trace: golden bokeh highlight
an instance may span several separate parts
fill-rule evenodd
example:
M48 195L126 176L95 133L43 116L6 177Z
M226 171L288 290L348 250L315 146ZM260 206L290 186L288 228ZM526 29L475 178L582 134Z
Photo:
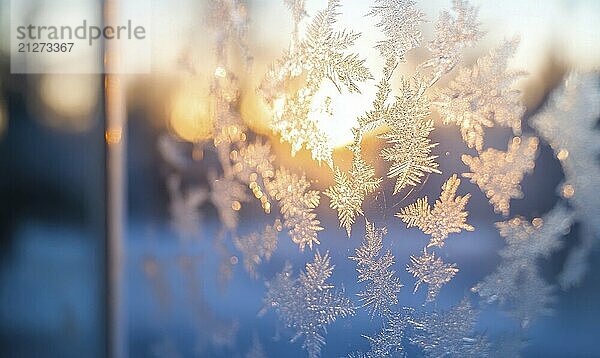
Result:
M255 160L261 156L255 152L258 150L254 144L250 144L249 146L240 148L239 150L232 150L230 153L230 159L236 163L233 166L233 170L236 175L247 175L248 186L256 199L259 199L264 212L268 215L271 211L271 204L268 197L259 183L259 180L263 181L268 180L274 176L273 168L269 159L262 158L258 161ZM249 174L243 174L246 169L244 164L238 160L247 160L246 164L251 167L256 169Z
M107 144L112 145L120 143L122 139L122 128L111 128L113 129L108 129L105 133L105 139Z
M190 142L199 142L211 138L213 134L213 118L212 103L208 97L204 97L200 95L195 91L189 89L187 90L182 90L175 94L169 109L169 126L174 134L181 139Z
M561 191L561 195L562 197L567 199L572 198L575 193L575 191L574 187L570 184L566 184L562 186Z
M569 155L569 152L567 150L563 149L561 149L557 154L557 159L560 159L558 160L563 161L567 159Z
M99 96L99 80L96 76L90 75L73 75L47 74L42 76L37 89L39 94L39 99L42 105L40 118L45 124L58 129L77 132L89 129L94 120L94 116Z
M273 115L269 107L258 93L252 87L248 87L241 98L240 105L240 113L245 125L255 133L268 136L275 138L269 126Z

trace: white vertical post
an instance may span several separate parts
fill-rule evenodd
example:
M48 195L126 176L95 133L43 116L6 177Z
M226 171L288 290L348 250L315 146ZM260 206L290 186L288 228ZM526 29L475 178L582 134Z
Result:
M107 322L107 356L113 358L127 358L127 316L125 312L124 269L125 250L124 245L126 192L126 170L125 166L126 146L126 109L124 84L124 77L119 75L120 53L118 42L105 40L104 54L105 78L104 89L106 125L105 132L106 148L107 192L106 212L107 228ZM119 19L119 0L104 0L104 26L116 26Z

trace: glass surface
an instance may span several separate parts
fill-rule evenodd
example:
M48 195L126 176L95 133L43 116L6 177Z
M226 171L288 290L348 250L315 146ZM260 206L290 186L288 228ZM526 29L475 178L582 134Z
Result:
M152 63L149 74L78 75L68 74L10 74L9 35L2 32L0 60L0 356L231 357L555 357L596 357L600 291L595 283L599 273L600 204L599 200L600 36L596 25L599 1L350 1L292 0L281 1L245 0L143 2L111 0L88 2L100 21L111 24L114 8L144 12L151 4L151 28L152 50L149 58L127 58L130 65ZM106 41L103 72L119 54ZM0 1L3 28L11 27L7 1Z

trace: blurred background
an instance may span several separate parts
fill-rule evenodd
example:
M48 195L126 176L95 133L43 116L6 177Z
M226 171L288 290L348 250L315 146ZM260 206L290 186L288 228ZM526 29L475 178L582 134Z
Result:
M290 344L273 314L257 318L265 291L264 278L271 278L289 260L297 273L315 254L309 250L302 252L283 234L273 258L260 266L260 279L252 279L244 270L232 241L221 240L222 230L216 208L208 203L202 205L190 232L184 235L172 221L173 182L184 188L210 188L211 173L218 167L217 153L203 144L213 136L210 88L220 58L214 54L215 24L210 22L210 2L189 0L151 1L152 7L152 73L121 76L126 102L126 121L121 133L107 132L105 81L104 75L11 74L9 53L10 1L0 1L0 356L91 357L106 356L111 324L108 318L111 305L118 305L122 348L127 356L194 357L244 357L258 340L268 356L305 356L298 342ZM534 134L526 119L541 109L549 94L570 70L600 70L600 2L591 0L502 1L471 1L478 6L485 37L465 54L464 63L469 65L504 40L518 34L522 42L509 68L527 70L528 76L518 82L527 111L523 122L524 134ZM310 159L310 153L304 150L291 158L289 144L280 142L268 127L270 112L256 90L269 67L288 46L293 24L284 3L276 1L247 0L242 7L249 19L247 32L250 66L239 49L230 51L230 69L235 69L239 91L239 112L252 137L270 141L278 165L304 170L316 189L324 190L333 183L333 174ZM558 292L554 315L539 319L527 330L524 357L600 357L597 347L600 290L596 284L600 273L599 252L591 254L588 276L580 286ZM437 197L442 183L452 174L466 171L459 157L466 152L457 127L442 125L438 117L432 134L443 175L434 175L405 197L391 195L394 180L385 180L380 194L366 202L365 215L377 224L387 226L400 277L405 286L400 296L403 306L421 306L424 292L411 295L412 277L403 269L410 255L419 253L426 237L406 227L392 215L421 196ZM501 261L497 251L505 245L492 224L504 219L493 211L478 187L463 180L462 190L473 194L468 209L475 232L456 235L444 249L444 255L460 265L460 274L443 289L437 304L442 309L457 303ZM118 295L109 299L107 224L107 146L113 141L122 147L125 218L121 239L123 259ZM511 202L511 216L539 217L561 200L556 189L564 177L559 161L548 144L541 140L535 171L522 181L525 198ZM323 200L317 212L323 224L320 252L329 251L337 268L332 279L352 295L359 291L354 262L349 260L365 231L360 217L349 240L338 226L336 214ZM356 95L347 95L331 104L340 117L325 127L336 144L335 164L348 168L352 155L345 147L353 138L350 130L371 102L376 91L373 80ZM373 18L366 17L371 1L344 1L337 26L363 32L355 47L379 79L382 62L373 45L380 37ZM375 335L377 328L362 311L351 320L342 320L331 327L323 357L338 357L369 346L361 334ZM519 328L491 306L483 311L477 328L493 337L503 337ZM264 215L259 206L248 205L241 208L238 234L249 234L273 222L273 215ZM576 225L567 236L565 248L541 263L545 277L554 283L570 247L578 241ZM439 12L452 6L450 0L417 1L426 16L424 39L430 39ZM369 135L362 148L380 176L388 169L377 157L383 141ZM486 146L504 150L512 134L508 129L487 130ZM425 50L414 50L398 71L409 75L426 57ZM103 1L82 0L88 16L102 16ZM325 1L307 0L306 7L309 17L325 6ZM70 2L57 0L55 11L59 12ZM454 76L455 70L438 84L441 88ZM42 16L33 8L25 16Z

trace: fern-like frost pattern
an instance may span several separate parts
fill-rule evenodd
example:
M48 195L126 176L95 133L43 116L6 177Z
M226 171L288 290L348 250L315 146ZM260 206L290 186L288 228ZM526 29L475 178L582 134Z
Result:
M554 288L542 278L537 266L539 259L546 258L562 246L561 237L567 233L573 221L573 213L563 206L557 205L553 210L541 218L535 218L531 222L521 217L516 217L507 221L496 223L500 235L506 240L507 246L499 252L503 260L497 270L472 289L490 303L497 302L502 305L525 327L541 314L548 314L551 310L551 305L554 301Z
M582 223L581 243L570 252L559 280L562 286L566 288L581 283L586 273L589 253L600 238L600 190L600 167L596 158L600 152L600 132L597 125L600 114L600 82L598 73L571 73L567 78L550 96L546 105L541 112L530 119L531 126L552 146L564 170L565 180L559 188L560 195L572 204L578 220Z
M406 223L409 228L415 226L419 228L424 233L430 236L430 241L427 247L439 247L444 246L445 241L451 233L458 233L464 230L469 231L473 231L474 227L466 222L468 213L465 209L470 197L470 193L463 196L455 196L461 181L455 174L442 185L442 192L439 199L435 203L433 209L429 206L427 197L418 199L417 202L402 209L395 215Z
M336 290L334 286L327 282L333 273L334 267L330 262L330 257L328 253L322 255L317 251L312 262L308 263L304 272L300 273L299 278L293 278L291 265L287 264L282 272L278 274L273 280L267 283L267 292L264 303L263 315L268 309L273 309L285 326L295 331L291 341L293 342L301 338L303 339L302 347L308 352L309 357L313 358L320 357L322 348L325 344L326 328L338 319L354 315L355 308L350 299L345 296L343 291Z
M308 245L312 250L313 244L320 244L317 234L322 228L314 210L319 205L320 197L319 192L315 190L310 190L310 184L304 175L300 176L284 168L276 170L275 177L269 184L269 195L279 202L280 212L283 216L283 222L284 226L290 229L288 233L294 243L298 244L301 251Z
M504 152L491 148L484 151L478 157L474 157L467 155L462 155L462 160L470 169L472 173L463 173L463 176L470 179L472 183L477 184L482 191L487 197L497 213L501 213L505 216L509 214L510 206L510 200L515 198L519 199L523 197L520 184L525 174L532 172L535 166L535 159L537 154L538 142L538 138L525 138L523 144L523 139L519 137L514 137L509 145L508 151Z
M519 42L518 38L514 38L491 51L488 55L478 59L476 64L469 68L462 68L448 87L440 90L436 99L432 104L440 114L445 124L454 124L459 127L463 140L468 147L481 151L484 143L484 129L498 125L512 128L515 134L521 134L521 118L525 110L521 100L520 92L512 87L514 82L526 74L522 71L507 70L508 62L516 51Z
M378 315L387 316L392 312L392 308L398 303L398 294L403 286L392 267L395 259L394 256L389 249L382 253L383 243L383 239L387 232L386 228L376 228L375 225L367 221L365 237L363 243L355 251L355 255L349 259L356 261L358 276L358 283L367 282L367 287L362 291L358 295L363 306L367 308L371 316Z

